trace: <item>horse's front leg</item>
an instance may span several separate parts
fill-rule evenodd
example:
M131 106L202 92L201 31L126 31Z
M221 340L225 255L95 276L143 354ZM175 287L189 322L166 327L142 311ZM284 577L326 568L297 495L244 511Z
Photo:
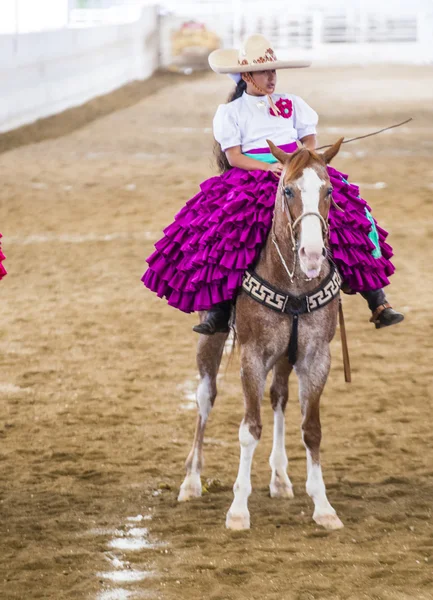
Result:
M302 415L302 434L307 456L307 478L306 489L308 494L314 502L314 511L313 518L315 522L327 529L337 529L342 528L343 524L328 500L320 462L321 425L320 420L320 398L328 376L330 367L330 356L329 345L327 344L319 348L307 353L305 357L294 366L299 380L299 390Z
M270 390L270 394L271 402L274 413L274 419L273 446L269 461L272 471L270 486L270 494L272 498L279 497L292 498L294 497L292 484L287 474L288 460L285 445L285 410L288 399L288 379L293 367L288 362L287 357L283 356L275 365L273 371L273 378Z
M241 359L241 375L245 404L245 414L239 429L240 453L240 461L238 475L233 488L234 499L226 518L226 527L235 530L249 529L250 525L250 516L248 508L248 498L252 491L251 482L251 469L253 456L261 435L262 425L260 411L261 400L263 396L266 378L266 371L261 357L251 349L242 348Z
M211 336L200 335L197 348L197 361L200 377L196 397L198 412L196 428L192 447L185 464L186 470L186 476L180 488L178 501L186 501L192 498L200 497L202 493L201 478L201 472L203 465L203 443L206 424L217 394L216 380L225 344L228 334L224 333Z

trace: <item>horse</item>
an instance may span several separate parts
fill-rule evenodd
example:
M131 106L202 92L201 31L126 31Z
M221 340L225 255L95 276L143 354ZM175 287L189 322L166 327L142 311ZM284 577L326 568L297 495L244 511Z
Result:
M326 166L337 154L342 142L343 137L321 154L301 146L292 154L287 154L268 140L271 152L283 166L276 195L272 228L253 271L247 271L235 307L235 331L240 350L241 376L244 397L245 413L239 429L240 455L239 471L233 488L234 498L226 517L226 528L234 530L250 529L248 501L251 491L251 470L253 455L261 436L262 426L260 409L268 372L273 371L270 397L274 415L274 439L269 462L271 467L270 494L272 498L293 498L293 486L287 473L288 461L285 446L285 409L288 399L288 381L293 368L299 381L299 396L302 419L302 439L306 449L307 467L306 491L314 503L313 521L329 530L342 528L343 524L328 500L320 462L321 427L320 418L320 398L330 370L330 344L336 329L341 280L327 252L328 216L332 200L332 189ZM196 395L198 410L197 424L192 448L186 461L186 476L180 488L178 501L186 501L200 496L202 491L200 475L203 464L203 441L206 424L217 395L216 380L228 333L218 333L211 336L200 335L197 348L197 362L200 378Z

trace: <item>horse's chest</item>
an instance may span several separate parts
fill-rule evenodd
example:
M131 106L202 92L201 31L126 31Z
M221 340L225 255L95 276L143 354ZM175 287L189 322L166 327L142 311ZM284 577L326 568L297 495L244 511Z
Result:
M237 335L240 346L254 347L257 353L263 357L264 362L270 364L282 356L287 354L293 331L294 325L292 316L275 312L259 304L242 293L237 302L236 315L236 327ZM297 327L297 350L301 356L320 348L330 343L335 333L336 325L336 310L333 302L320 310L310 313L299 315Z

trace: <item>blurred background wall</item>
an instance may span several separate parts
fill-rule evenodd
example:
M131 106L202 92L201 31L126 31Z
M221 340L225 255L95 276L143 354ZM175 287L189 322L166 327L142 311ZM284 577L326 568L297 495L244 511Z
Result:
M27 16L20 21L21 12L16 13L19 20L15 23L16 33L0 33L0 132L8 130L83 103L96 96L106 93L131 81L149 77L158 66L157 7L147 6L138 14L138 18L131 22L118 22L95 26L74 27L68 25L68 11L55 11L53 15L48 10L46 21L39 15L32 21ZM34 0L32 4L46 10L50 0ZM1 19L5 4L0 5L0 21L6 30L6 21ZM60 28L60 17L63 21Z
M281 59L290 56L309 57L317 64L409 63L418 64L433 63L433 0L382 0L305 0L297 5L280 0L211 0L151 2L147 0L2 0L0 4L0 131L6 131L82 103L94 97L108 92L128 82L148 78L158 67L177 69L187 73L198 68L206 68L206 55L217 46L237 46L245 36L253 32L263 33L271 40Z

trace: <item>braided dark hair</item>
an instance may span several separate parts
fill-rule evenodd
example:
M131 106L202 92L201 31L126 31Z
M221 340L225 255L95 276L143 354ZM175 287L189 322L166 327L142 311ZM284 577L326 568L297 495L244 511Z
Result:
M228 160L219 143L215 139L214 146L214 155L217 166L220 173L224 173L232 168ZM235 88L229 96L226 103L229 103L241 97L246 89L248 84L242 79L240 79Z
M227 100L227 104L237 99L242 96L244 92L247 88L247 84L245 80L241 78L233 91L229 96Z

